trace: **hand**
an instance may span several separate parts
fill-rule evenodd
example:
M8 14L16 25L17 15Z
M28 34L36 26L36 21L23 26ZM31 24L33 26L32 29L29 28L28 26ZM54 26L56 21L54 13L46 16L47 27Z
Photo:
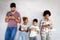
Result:
M11 19L13 17L10 16L7 18Z
M47 27L45 28L50 28L50 25L48 24L43 26Z
M12 18L12 19L16 19L13 15Z
M52 29L52 27L49 28Z
M31 28L31 30L35 30L35 28Z
M44 27L41 27L41 29L44 29Z
M52 29L52 27L51 26L47 26L47 28Z

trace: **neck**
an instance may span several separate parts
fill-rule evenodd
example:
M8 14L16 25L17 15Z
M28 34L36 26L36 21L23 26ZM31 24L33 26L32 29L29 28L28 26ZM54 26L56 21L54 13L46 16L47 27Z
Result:
M17 11L11 11L12 15L13 14Z
M33 25L36 26L38 25Z
M46 21L50 20L46 18L45 18Z
M27 23L22 23L25 25L27 25Z

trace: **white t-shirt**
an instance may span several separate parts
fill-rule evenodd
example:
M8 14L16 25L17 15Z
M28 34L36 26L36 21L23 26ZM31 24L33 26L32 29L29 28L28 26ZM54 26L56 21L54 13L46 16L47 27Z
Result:
M45 19L42 19L40 23L41 23L40 26L50 24L48 25L52 26L52 21L50 20L46 21ZM43 30L42 28L42 32L48 32L52 30L45 27Z
M38 30L39 32L39 27L37 26L32 25L30 28L30 29L33 28L33 30L31 30L30 35L30 37L34 37L37 36L37 32L34 30Z
M28 26L28 25L21 24L21 30L27 30Z

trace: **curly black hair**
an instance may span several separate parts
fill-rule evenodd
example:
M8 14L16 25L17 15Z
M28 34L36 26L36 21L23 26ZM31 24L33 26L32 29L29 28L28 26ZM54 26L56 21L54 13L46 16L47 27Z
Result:
M45 10L43 13L43 16L46 16L48 14L50 16L51 16L51 12L49 10Z
M11 9L12 7L16 7L16 4L15 3L11 3L10 5Z

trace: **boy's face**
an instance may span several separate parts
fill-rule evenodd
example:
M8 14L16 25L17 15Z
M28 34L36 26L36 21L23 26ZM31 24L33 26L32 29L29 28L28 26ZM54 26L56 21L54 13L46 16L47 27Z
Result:
M16 7L11 7L11 11L14 12L16 9Z
M28 23L28 19L27 18L24 22L26 25Z
M47 13L44 17L45 19L49 19L49 15Z
M33 22L33 25L36 26L38 25L38 22Z

